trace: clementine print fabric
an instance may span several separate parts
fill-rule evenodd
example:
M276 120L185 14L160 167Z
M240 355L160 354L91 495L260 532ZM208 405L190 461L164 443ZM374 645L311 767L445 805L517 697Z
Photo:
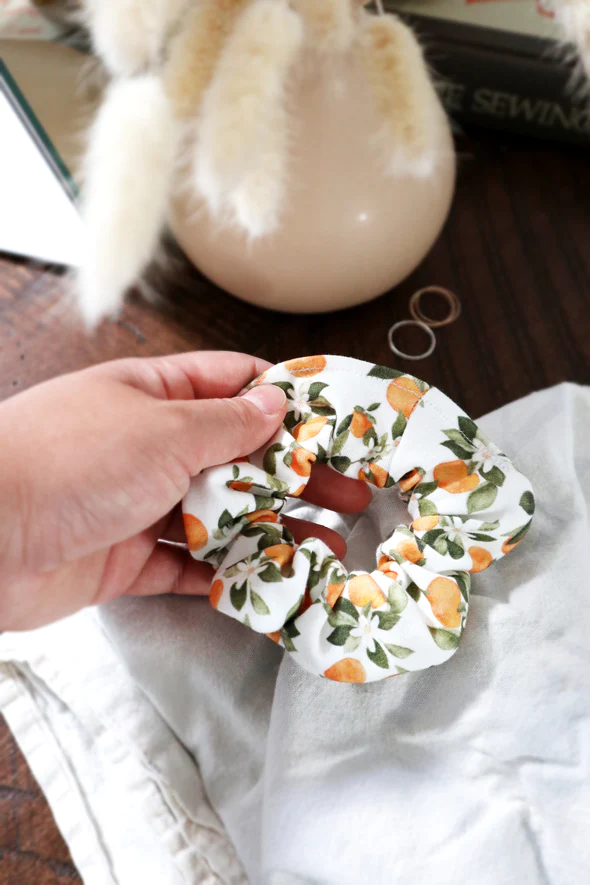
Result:
M211 563L217 568L210 595L212 606L282 645L307 670L339 682L364 683L444 663L456 652L466 623L472 574L482 571L517 546L529 530L535 503L529 482L461 410L441 392L407 374L349 358L319 355L287 361L270 369L253 383L274 383L285 391L290 406L282 428L264 448L243 461L206 470L193 480L183 505L188 545L194 557ZM345 476L367 481L378 491L396 484L408 503L409 524L396 527L376 550L376 567L371 573L349 572L322 541L311 537L298 546L279 518L287 497L303 494L314 464L320 460Z

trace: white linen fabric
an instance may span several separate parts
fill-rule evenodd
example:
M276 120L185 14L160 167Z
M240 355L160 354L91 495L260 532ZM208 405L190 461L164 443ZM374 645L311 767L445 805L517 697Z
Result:
M469 622L460 648L447 665L366 686L339 684L310 675L267 638L214 611L206 600L170 599L121 600L100 611L88 611L31 634L0 636L0 705L46 794L86 883L108 884L247 883L254 885L388 885L446 885L477 880L478 885L586 885L590 859L590 588L587 560L590 496L590 389L563 384L506 407L478 422L483 430L514 457L515 465L533 481L538 509L528 538L517 551L477 577L471 596ZM404 520L405 507L393 490L382 489L361 519L322 514L315 519L344 528L350 542L346 568L364 568L387 527Z

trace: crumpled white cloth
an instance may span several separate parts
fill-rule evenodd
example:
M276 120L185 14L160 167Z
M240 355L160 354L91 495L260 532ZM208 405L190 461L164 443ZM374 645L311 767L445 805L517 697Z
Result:
M474 582L469 623L460 649L450 662L433 670L365 686L335 684L306 674L272 643L213 611L205 600L169 599L124 600L26 635L0 636L0 705L44 790L85 882L112 885L249 882L253 885L393 885L444 885L477 881L478 885L586 885L590 860L590 585L588 570L590 483L590 388L562 385L526 398L482 419L480 427L506 450L535 486L538 508L533 528L516 556L508 557ZM350 530L348 567L360 567L388 526L405 518L405 504L381 492L364 518L329 518Z

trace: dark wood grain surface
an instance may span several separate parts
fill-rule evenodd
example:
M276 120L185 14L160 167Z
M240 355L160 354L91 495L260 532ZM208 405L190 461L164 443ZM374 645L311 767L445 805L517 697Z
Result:
M216 289L178 256L153 280L163 299L159 309L134 298L119 323L106 323L92 339L81 330L70 307L67 281L59 273L0 256L0 398L8 397L39 381L104 360L131 355L146 356L190 349L235 349L254 353L272 361L319 352L344 354L408 370L441 388L475 418L529 393L563 381L590 383L590 159L578 150L530 142L474 136L460 139L458 191L451 216L438 243L418 270L398 288L370 304L331 315L302 316L272 313L240 302ZM45 803L5 726L0 729L0 885L45 885L79 881ZM387 346L387 328L397 320L407 318L409 297L417 288L431 284L445 285L457 293L464 307L459 321L438 331L438 348L428 360L412 363L394 359Z

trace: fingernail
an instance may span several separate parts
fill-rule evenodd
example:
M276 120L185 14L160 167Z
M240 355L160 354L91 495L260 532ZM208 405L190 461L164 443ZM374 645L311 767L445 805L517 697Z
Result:
M254 404L259 410L268 415L274 415L284 408L286 401L286 396L282 389L271 384L266 385L260 385L248 391L243 397Z

